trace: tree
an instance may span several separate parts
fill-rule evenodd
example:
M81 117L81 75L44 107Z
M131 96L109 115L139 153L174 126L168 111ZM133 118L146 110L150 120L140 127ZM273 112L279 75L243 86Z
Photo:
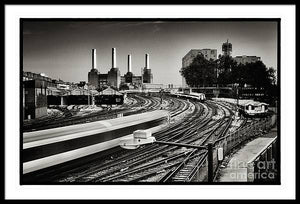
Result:
M276 85L276 72L273 67L268 69L265 64L261 61L258 61L253 63L240 64L235 68L232 71L232 75L233 83L238 83L240 87L243 87L246 83L254 88L255 88L263 91L265 95L266 102L270 103L271 102L278 96L278 88Z
M270 75L268 72L268 70L264 63L262 61L258 61L254 63L248 63L243 66L242 67L242 72L244 73L245 83L252 85L253 87L260 88L265 88L272 83L270 77L269 79Z
M209 86L213 84L215 80L215 68L216 66L215 62L210 60L206 60L202 54L199 54L194 58L192 63L189 66L181 68L180 72L182 76L186 79L187 84L192 87L205 86Z
M279 92L278 85L277 87L276 74L276 70L274 68L270 67L267 71L268 78L269 80L267 86L265 87L266 93L269 97L270 99L269 103L275 106L275 101L278 100Z
M219 84L226 85L234 83L235 77L234 79L233 72L233 71L237 71L237 64L233 59L231 56L223 56L225 55L221 56L220 57L217 61L217 71L219 74L218 73L217 83ZM234 73L237 74L239 73Z
M245 81L247 77L246 78L245 67L243 64L238 64L238 65L233 67L231 73L231 80L232 84L239 84L240 87L243 87L246 83Z
M272 67L270 67L267 71L269 81L270 79L269 83L275 85L277 84L276 70Z

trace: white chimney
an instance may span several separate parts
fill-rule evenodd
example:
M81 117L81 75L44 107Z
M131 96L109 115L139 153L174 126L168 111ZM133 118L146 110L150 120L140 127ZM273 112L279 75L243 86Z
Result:
M116 48L112 48L112 68L116 68Z
M92 49L92 68L95 69L97 67L96 62L96 49Z
M149 69L149 54L146 54L145 57L145 61L146 69Z
M128 55L128 72L132 72L131 67L131 55Z

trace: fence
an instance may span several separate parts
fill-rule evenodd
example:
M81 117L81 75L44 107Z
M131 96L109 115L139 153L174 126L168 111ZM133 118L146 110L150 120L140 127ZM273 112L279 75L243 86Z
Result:
M217 151L219 148L223 148L223 155L227 155L236 147L240 145L247 140L254 137L259 136L265 132L268 131L275 125L276 121L273 116L264 119L261 121L257 121L242 128L241 128L234 132L230 133L223 137L218 139L214 142L213 155L213 174L214 176L218 168L219 164Z
M276 181L277 173L277 164L278 152L276 146L277 148L277 137L275 137L270 143L266 145L266 147L247 163L247 182L257 182Z

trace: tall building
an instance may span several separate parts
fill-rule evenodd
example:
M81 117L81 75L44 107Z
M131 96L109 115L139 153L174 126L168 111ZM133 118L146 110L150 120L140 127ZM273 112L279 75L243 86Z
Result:
M227 42L223 43L222 47L222 51L224 56L230 56L232 51L232 44L228 42L228 40L227 38Z
M141 87L143 83L143 77L141 76L135 76L132 71L131 60L131 55L128 55L128 59L127 68L128 66L127 73L123 76L121 76L121 83L129 85L132 85L136 87Z
M121 79L120 72L119 68L117 68L116 63L116 48L112 48L112 67L108 73L107 79L108 83L108 85L112 86L116 88L119 88L121 83Z
M143 71L143 76L142 74L143 82L144 83L152 83L153 81L153 76L151 72L151 69L144 68Z
M205 59L210 60L210 59L215 60L217 60L217 49L191 49L182 59L182 67L186 67L190 65L196 57L197 55L201 54L203 55ZM186 81L184 77L182 77L182 86L183 88L187 87Z
M143 69L143 73L142 75L143 79L143 83L152 83L153 81L153 73L152 75L151 70L149 66L149 54L146 54L145 57L145 67Z
M247 63L254 63L261 60L261 58L256 56L249 56L244 55L240 56L237 56L233 58L238 64L243 64L245 65Z
M217 59L217 49L191 49L182 59L182 67L186 67L190 65L196 57L197 55L201 54L203 55L205 59L210 60L210 59L215 60Z
M128 72L124 75L125 83L132 83L133 73L132 74L131 63L131 55L128 55Z
M116 88L119 88L121 83L121 79L120 72L118 68L111 68L107 75L107 84L110 86L112 86Z
M97 69L91 69L91 70L88 74L88 81L89 85L94 87L95 89L99 88L99 73Z
M99 83L99 73L97 69L96 68L96 49L92 49L92 68L88 74L88 81L89 85L94 86L96 89L99 88L100 84Z
M33 119L48 115L47 114L47 92L46 94L47 86L47 82L43 80L37 79L33 80L23 81L23 119Z

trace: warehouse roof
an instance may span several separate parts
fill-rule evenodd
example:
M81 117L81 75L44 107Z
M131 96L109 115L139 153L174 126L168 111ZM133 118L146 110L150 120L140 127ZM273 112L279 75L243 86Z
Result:
M123 94L115 90L110 87L108 87L108 88L100 92L100 95L123 95Z

